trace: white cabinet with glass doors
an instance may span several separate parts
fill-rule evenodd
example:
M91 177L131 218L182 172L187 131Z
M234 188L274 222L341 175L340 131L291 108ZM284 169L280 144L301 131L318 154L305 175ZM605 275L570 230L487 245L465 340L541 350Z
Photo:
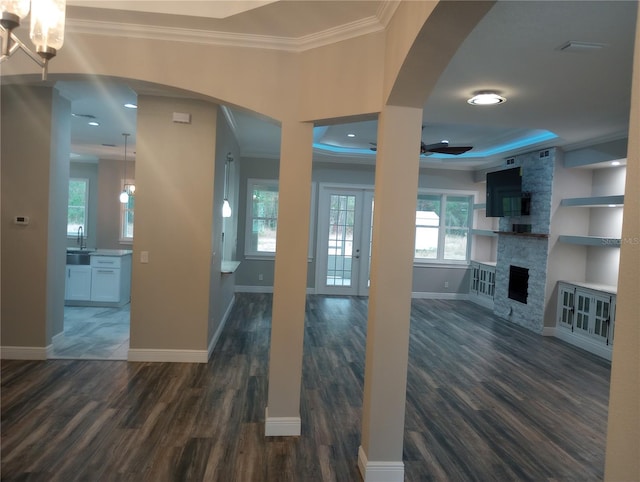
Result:
M616 291L614 287L604 286L586 283L566 282L559 282L558 289L556 336L570 343L610 360L614 336Z
M493 302L495 290L495 280L496 262L485 262L471 261L471 271L470 290L471 300L489 308L493 308Z

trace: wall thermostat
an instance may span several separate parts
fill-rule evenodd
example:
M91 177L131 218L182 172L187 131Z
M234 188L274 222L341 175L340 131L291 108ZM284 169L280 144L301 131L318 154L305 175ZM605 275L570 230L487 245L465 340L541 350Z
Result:
M28 225L29 223L29 217L25 216L15 216L14 221L15 224L22 225Z

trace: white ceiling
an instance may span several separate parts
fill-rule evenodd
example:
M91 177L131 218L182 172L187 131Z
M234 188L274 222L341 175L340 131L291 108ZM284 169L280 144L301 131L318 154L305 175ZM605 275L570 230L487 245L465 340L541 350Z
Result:
M473 149L463 156L429 156L422 161L424 165L467 169L497 162L511 155L550 146L572 147L627 137L634 31L638 1L510 1L504 0L497 3L465 41L445 71L425 105L423 119L423 141L428 144L448 139L452 145L473 145ZM318 42L323 43L383 28L397 5L392 1L349 1L276 1L224 18L204 8L219 3L223 9L236 2L180 2L189 6L188 15L177 16L164 13L157 7L179 2L112 2L68 1L68 28L84 28L99 20L101 25L110 22L154 26L207 31L213 36L232 33L239 43L258 38L276 48L303 50ZM167 92L158 86L123 84L104 80L99 83L82 81L59 81L57 87L72 100L73 113L95 115L101 126L89 127L83 117L72 119L72 151L81 159L122 158L123 132L131 132L130 153L135 150L135 112L122 108L122 103L135 101L136 92ZM376 139L377 122L372 121L316 128L316 160L340 162L375 162L375 154L368 148ZM279 152L280 128L267 120L243 111L230 110L242 156L278 157ZM508 100L504 104L485 108L471 106L465 101L475 90L498 89ZM579 52L561 51L560 47L570 41L600 44L602 48ZM534 142L535 137L545 136L554 138ZM136 11L124 11L125 3ZM238 2L252 7L253 2Z

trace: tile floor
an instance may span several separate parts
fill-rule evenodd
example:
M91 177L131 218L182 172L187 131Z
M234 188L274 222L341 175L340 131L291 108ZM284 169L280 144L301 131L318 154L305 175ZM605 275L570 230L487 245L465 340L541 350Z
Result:
M53 352L50 358L59 359L123 360L127 359L129 345L130 323L130 305L128 304L121 308L87 307L74 307L64 306L64 332L53 339Z

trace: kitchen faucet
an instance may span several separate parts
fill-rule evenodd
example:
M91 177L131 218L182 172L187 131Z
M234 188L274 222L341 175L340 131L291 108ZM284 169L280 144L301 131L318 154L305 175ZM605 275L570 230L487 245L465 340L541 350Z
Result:
M83 228L84 227L80 226L78 228L77 240L77 244L79 244L81 250L86 248L85 240L84 237L83 232Z

